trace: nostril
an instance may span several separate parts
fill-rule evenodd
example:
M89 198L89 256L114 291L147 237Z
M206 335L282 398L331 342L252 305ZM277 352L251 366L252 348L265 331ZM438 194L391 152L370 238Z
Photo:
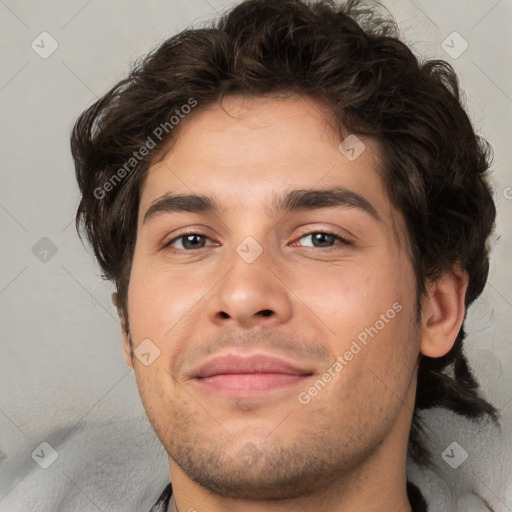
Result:
M223 311L221 311L220 314L221 317L224 318L229 318L229 315Z
M272 311L268 309L264 310L263 310L259 313L262 315L266 317L270 316L272 315Z

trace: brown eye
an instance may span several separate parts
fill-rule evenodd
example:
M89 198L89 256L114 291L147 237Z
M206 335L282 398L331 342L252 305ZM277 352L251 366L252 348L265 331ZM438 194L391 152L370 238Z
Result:
M179 236L170 241L165 247L188 251L191 250L196 250L205 247L207 238L206 236L198 233L188 233ZM177 247L173 244L179 242Z

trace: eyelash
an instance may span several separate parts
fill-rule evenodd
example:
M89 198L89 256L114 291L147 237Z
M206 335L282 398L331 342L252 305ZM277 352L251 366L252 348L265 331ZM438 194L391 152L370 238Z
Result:
M164 245L163 249L169 249L175 252L182 251L187 252L191 252L205 248L206 247L201 247L198 249L176 249L170 246L173 243L188 236L195 235L206 238L210 238L208 236L201 233L191 231L193 232L185 232L174 238ZM341 245L349 246L352 245L352 242L330 231L320 230L316 231L312 231L303 233L299 236L298 240L316 234L322 234L332 236L341 242ZM326 248L318 247L310 247L308 248L326 251L335 250L337 246L324 247Z

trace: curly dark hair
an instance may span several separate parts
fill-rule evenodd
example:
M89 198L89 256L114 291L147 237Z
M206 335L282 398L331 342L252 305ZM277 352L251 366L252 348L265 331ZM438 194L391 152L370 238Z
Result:
M102 269L104 277L115 282L124 328L129 332L126 300L135 241L140 190L149 166L169 150L178 130L169 121L170 112L178 115L184 105L196 104L198 109L214 103L231 94L263 95L273 93L312 96L327 105L341 129L374 139L382 150L381 171L390 201L405 217L407 252L415 273L417 291L416 312L421 319L421 299L426 293L426 279L435 280L458 263L470 278L465 298L466 310L483 291L489 272L488 239L494 227L496 212L487 177L492 153L487 142L476 134L462 104L457 77L452 67L443 60L420 61L399 38L396 23L374 6L369 7L356 0L349 0L340 5L328 0L312 3L305 0L245 0L204 28L188 29L168 39L133 64L129 75L78 117L72 133L71 147L82 197L76 215L77 231L84 230ZM451 350L439 359L419 355L417 395L409 442L409 453L418 464L428 464L431 460L423 442L423 429L419 410L440 406L472 419L487 415L498 422L498 411L478 394L478 386L463 352L464 323Z

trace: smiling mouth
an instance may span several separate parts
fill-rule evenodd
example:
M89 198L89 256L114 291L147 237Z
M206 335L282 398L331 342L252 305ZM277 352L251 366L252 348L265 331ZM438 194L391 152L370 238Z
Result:
M278 373L251 373L239 374L234 373L230 374L223 374L200 378L196 379L199 386L207 391L224 394L232 396L253 395L258 395L264 393L289 387L302 382L311 375L305 375Z
M301 384L313 374L311 370L274 356L259 354L248 355L229 354L222 356L218 356L210 360L192 375L193 379L202 390L211 393L233 397L250 396L256 396L284 389Z

